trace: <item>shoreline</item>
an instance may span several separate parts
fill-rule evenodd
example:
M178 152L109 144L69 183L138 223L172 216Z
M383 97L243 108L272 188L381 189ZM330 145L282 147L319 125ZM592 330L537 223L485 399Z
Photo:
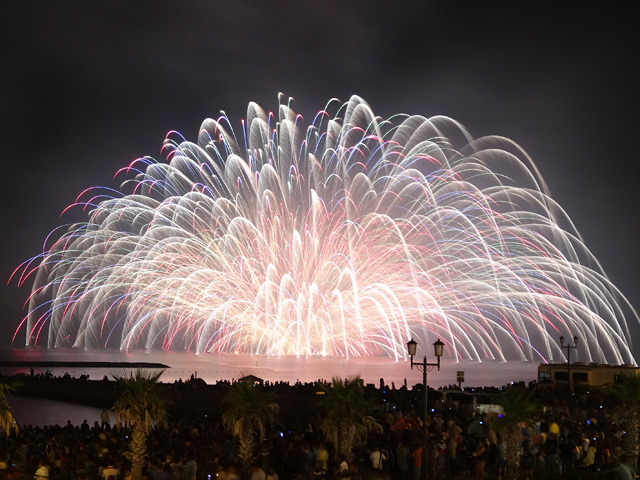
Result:
M87 361L47 361L9 360L0 360L0 367L29 367L40 368L44 367L61 368L143 368L156 369L161 368L166 369L171 367L165 364L153 362L123 362Z

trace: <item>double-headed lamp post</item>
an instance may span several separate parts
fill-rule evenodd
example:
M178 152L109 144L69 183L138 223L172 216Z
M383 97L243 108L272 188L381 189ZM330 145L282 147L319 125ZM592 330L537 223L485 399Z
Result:
M579 339L576 335L573 338L573 345L564 345L565 341L565 337L560 335L559 340L562 349L567 349L568 373L568 377L569 391L571 396L572 390L571 365L571 359L570 361L571 353L572 348L576 350Z
M443 354L444 343L438 339L434 344L434 353L437 359L437 363L428 363L426 355L421 362L414 362L414 355L416 354L417 344L412 338L407 344L407 349L410 356L411 364L411 368L415 367L423 372L423 445L423 450L421 476L423 480L427 478L427 453L427 442L428 436L427 427L428 405L428 397L427 372L432 370L436 367L440 370L440 359Z

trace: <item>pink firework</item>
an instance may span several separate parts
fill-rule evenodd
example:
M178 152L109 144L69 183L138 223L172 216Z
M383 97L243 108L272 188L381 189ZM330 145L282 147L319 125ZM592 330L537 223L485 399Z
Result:
M240 136L234 133L226 116L204 122L197 142L165 140L166 163L143 157L120 171L126 178L119 192L88 190L76 202L87 207L88 222L68 228L43 254L25 263L18 271L21 283L35 275L28 314L18 330L26 330L26 345L38 343L56 347L186 350L197 352L343 357L384 355L403 359L408 338L439 338L446 344L446 354L456 359L551 360L564 357L556 339L561 335L581 337L580 360L633 364L628 323L639 321L635 311L602 271L561 207L552 199L532 160L512 141L496 137L473 139L457 122L445 117L398 116L382 121L363 100L355 96L343 106L332 102L309 125L286 104L279 105L278 119L251 102Z

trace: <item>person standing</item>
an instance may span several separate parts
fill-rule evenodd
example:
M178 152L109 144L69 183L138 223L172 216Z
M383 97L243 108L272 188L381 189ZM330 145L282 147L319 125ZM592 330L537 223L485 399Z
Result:
M323 443L319 443L317 451L316 468L316 472L323 475L327 473L328 469L329 454L328 451Z
M452 478L456 476L458 472L457 463L457 455L458 445L460 440L460 436L461 428L454 424L449 428L449 430L446 441L446 450L447 466L449 474Z
M386 452L380 449L379 445L376 445L370 455L370 459L373 470L383 470L384 466L384 462L387 458Z
M101 423L101 427L104 428L110 425L110 417L109 413L107 409L103 409L100 415Z
M421 478L423 450L422 446L420 444L416 444L411 454L412 474L412 480L420 480Z
M192 451L188 455L188 459L185 465L185 480L196 480L197 470L197 464L195 460L195 455Z
M396 448L396 466L399 480L409 480L409 453L407 448L401 441Z
M487 456L488 454L486 441L483 437L478 443L474 455L476 461L474 470L476 480L482 480L485 476L485 469Z
M508 473L507 469L506 450L506 444L500 433L497 436L497 464L498 478L507 478Z

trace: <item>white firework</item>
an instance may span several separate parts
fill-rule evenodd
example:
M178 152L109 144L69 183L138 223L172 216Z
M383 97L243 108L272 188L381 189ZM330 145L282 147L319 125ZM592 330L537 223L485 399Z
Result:
M26 344L89 349L109 347L306 356L327 355L346 357L376 355L405 358L405 343L410 337L442 339L448 355L456 359L549 360L563 358L557 337L578 335L582 339L581 360L633 364L628 323L639 321L635 311L602 271L561 207L553 200L533 162L513 141L495 136L474 140L457 122L445 117L397 116L386 121L376 117L364 101L355 96L332 116L323 109L309 126L285 104L280 104L278 120L251 102L240 136L236 137L226 116L204 122L197 143L166 141L167 162L139 158L121 172L127 176L119 192L88 190L77 201L91 207L87 223L73 225L40 255L18 269L21 284L36 272L28 315L17 330L26 329Z

